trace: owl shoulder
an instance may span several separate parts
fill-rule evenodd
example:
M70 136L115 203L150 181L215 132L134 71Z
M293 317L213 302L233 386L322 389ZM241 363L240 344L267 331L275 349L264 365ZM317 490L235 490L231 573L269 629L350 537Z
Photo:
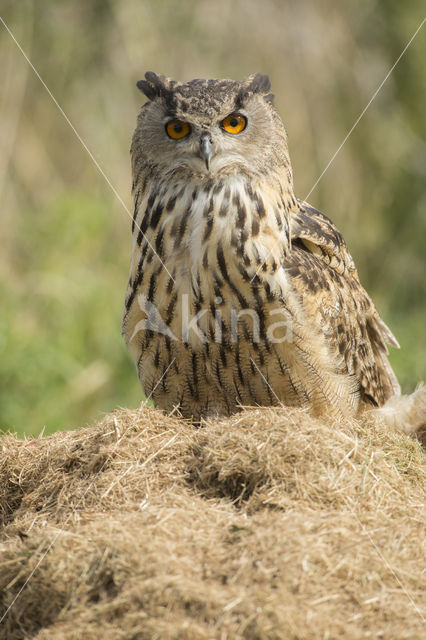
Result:
M328 216L303 201L298 201L299 207L297 211L292 213L290 218L291 236L292 242L301 242L307 250L319 257L329 266L334 270L341 275L347 274L353 278L356 283L359 283L359 279L355 264L342 235Z

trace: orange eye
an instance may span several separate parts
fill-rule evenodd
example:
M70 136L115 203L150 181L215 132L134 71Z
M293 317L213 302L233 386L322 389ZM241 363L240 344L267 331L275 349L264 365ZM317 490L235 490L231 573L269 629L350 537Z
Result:
M181 139L188 135L192 129L188 123L178 120L170 120L166 125L166 129L167 135L171 138L176 140Z
M237 134L243 131L247 125L247 121L246 117L240 114L231 114L222 121L221 125L226 132L233 134Z

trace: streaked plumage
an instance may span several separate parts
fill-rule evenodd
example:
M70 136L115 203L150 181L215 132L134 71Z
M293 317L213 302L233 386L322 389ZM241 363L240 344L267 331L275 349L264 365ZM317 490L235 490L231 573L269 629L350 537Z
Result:
M123 334L134 358L145 394L153 398L155 405L168 411L177 408L186 418L231 413L241 406L282 404L310 407L315 413L354 415L361 404L380 406L400 388L387 359L386 343L399 346L359 282L355 267L341 234L326 216L295 197L285 129L273 104L268 77L255 75L240 83L228 80L197 80L181 84L150 73L138 85L150 100L141 110L131 147L135 206L131 268L123 321ZM243 131L233 135L224 130L223 121L229 114L241 114L246 123ZM190 133L178 140L169 138L165 128L170 121L189 123ZM182 126L178 125L175 135L182 135Z

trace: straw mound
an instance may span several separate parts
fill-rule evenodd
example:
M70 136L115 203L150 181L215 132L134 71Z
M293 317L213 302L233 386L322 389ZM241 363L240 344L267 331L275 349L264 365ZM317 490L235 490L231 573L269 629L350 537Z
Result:
M422 452L419 442L372 422L325 424L298 410L267 409L247 410L229 419L212 422L198 429L147 407L139 411L120 411L106 417L98 426L22 442L9 435L2 439L3 454L0 466L0 500L3 529L0 566L0 618L20 592L0 626L0 639L36 638L40 640L140 640L156 638L247 640L350 638L422 638L422 521L423 479L421 475Z

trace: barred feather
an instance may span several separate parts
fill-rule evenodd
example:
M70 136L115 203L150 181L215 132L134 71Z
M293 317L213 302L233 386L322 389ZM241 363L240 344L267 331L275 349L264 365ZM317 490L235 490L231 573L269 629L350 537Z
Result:
M331 415L354 415L362 405L382 406L400 388L387 359L386 343L398 345L361 285L352 259L338 230L325 215L295 198L284 127L268 95L269 81L258 75L244 82L196 80L182 85L151 73L140 86L151 101L142 108L132 143L133 190L135 205L131 267L123 320L123 334L136 363L144 392L160 407L168 411L178 409L183 416L194 417L232 413L243 405L267 405L308 406L313 412ZM237 106L249 120L246 137L223 137L216 124ZM191 135L183 146L165 141L164 122L166 117L180 118L191 123ZM209 130L216 155L207 169L201 160L197 135Z

